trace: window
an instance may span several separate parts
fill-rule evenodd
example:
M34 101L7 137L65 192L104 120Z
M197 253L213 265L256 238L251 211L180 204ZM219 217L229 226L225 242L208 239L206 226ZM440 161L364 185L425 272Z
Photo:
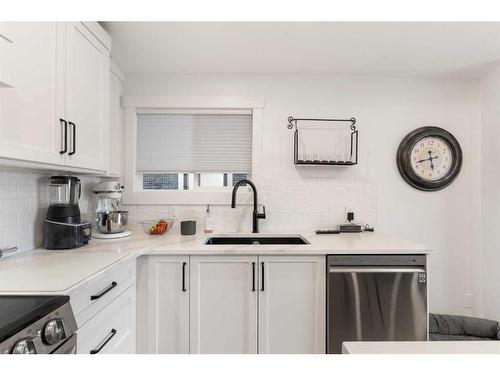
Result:
M142 188L145 190L191 190L197 188L212 188L233 187L239 180L251 178L249 173L217 173L203 174L199 173L195 174L187 173L180 174L174 173L142 173Z
M230 200L232 186L244 178L252 179L262 173L262 125L264 102L263 98L239 96L142 96L124 96L121 101L125 109L125 137L126 143L123 202L127 204L227 204ZM250 201L251 192L245 190L240 193L241 199Z
M146 113L137 115L137 140L136 169L137 177L143 190L192 190L200 188L216 189L232 187L239 180L250 177L252 158L252 114L241 113Z
M171 173L144 173L143 176L143 189L148 190L152 189L155 190L179 190L179 175Z

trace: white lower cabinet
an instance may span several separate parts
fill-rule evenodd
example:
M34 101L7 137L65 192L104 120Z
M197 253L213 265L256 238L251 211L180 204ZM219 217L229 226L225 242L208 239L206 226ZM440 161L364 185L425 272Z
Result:
M139 259L138 300L138 353L226 353L325 353L325 256L224 256L215 255L201 256L146 256Z
M190 353L204 354L213 353L231 354L236 353L257 353L257 288L253 288L253 270L257 262L257 256L191 256L190 283Z
M135 353L135 285L131 286L91 319L77 330L77 354L130 354Z
M260 275L259 296L259 353L280 354L325 354L325 324L326 320L325 303L326 298L325 281L325 256L293 256L279 255L277 256L259 256Z
M138 353L183 354L189 354L189 256L149 256L139 260L139 288L147 291L146 296L139 296L138 303L138 320L146 323L138 329Z

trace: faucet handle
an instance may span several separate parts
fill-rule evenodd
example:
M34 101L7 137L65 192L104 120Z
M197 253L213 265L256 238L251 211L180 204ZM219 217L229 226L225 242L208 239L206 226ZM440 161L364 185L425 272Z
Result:
M257 218L261 219L265 219L266 217L266 210L264 205L262 206L263 208L263 213L257 213Z

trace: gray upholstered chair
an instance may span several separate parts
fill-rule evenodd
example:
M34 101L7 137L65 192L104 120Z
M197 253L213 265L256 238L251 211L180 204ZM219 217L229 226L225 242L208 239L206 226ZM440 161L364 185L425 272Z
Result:
M497 321L479 318L463 316L442 314L431 314L429 316L429 337L431 341L448 341L471 340L500 340L500 327Z

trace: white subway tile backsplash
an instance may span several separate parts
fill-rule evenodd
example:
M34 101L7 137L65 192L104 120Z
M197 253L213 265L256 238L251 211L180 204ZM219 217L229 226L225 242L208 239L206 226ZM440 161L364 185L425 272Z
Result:
M37 186L29 185L19 185L18 188L18 198L23 198L21 199L30 198L36 198L38 195L38 188Z
M170 207L167 205L157 205L153 206L153 212L157 214L168 215L170 211ZM148 211L144 211L142 212L146 212Z
M149 213L153 212L153 206L149 205L139 205L133 206L135 205L131 205L126 207L135 207L136 212L139 213Z
M368 178L347 176L331 177L306 176L290 177L267 176L255 181L258 188L259 201L266 206L267 219L258 221L262 233L308 233L320 228L330 228L346 221L345 207L349 207L355 211L355 222L376 226L376 183ZM48 178L52 174L45 174L38 171L14 171L0 169L0 246L17 246L22 250L40 247L42 239L42 222L49 204ZM198 233L203 232L205 205L199 205L125 205L121 208L130 212L128 219L132 222L164 216L169 216L173 209L176 213L177 222L172 231L176 233L180 232L180 220L196 220ZM229 200L226 205L214 205L210 206L214 221L214 230L220 233L251 232L253 207L250 199L246 204L239 204L235 209L231 209ZM80 177L83 185L80 207L84 219L92 219L94 207L92 185L100 179L89 177Z
M10 199L17 198L17 185L0 185L0 199Z
M30 183L30 174L29 172L21 171L4 171L3 176L3 184L8 185L17 185L21 184L26 185Z
M7 199L3 200L3 206L2 211L3 213L16 215L17 213L22 211L26 212L30 212L30 204L29 199Z
M355 211L355 221L364 224L376 225L376 187L374 182L366 178L352 177L324 178L289 178L267 177L257 182L260 203L266 205L267 219L258 221L262 233L291 233L310 232L320 228L326 228L335 226L346 221L345 207L349 207ZM248 233L251 229L253 208L251 204L239 204L235 209L231 209L229 200L227 205L215 205L210 207L214 220L214 227L216 231L230 233L242 231ZM176 209L178 222L185 220L196 220L198 224L198 232L203 231L204 213L207 205L169 206ZM136 205L135 211L131 206L126 206L131 212L131 220L154 217L162 213L168 214L168 206L160 205ZM179 230L175 227L174 232Z

